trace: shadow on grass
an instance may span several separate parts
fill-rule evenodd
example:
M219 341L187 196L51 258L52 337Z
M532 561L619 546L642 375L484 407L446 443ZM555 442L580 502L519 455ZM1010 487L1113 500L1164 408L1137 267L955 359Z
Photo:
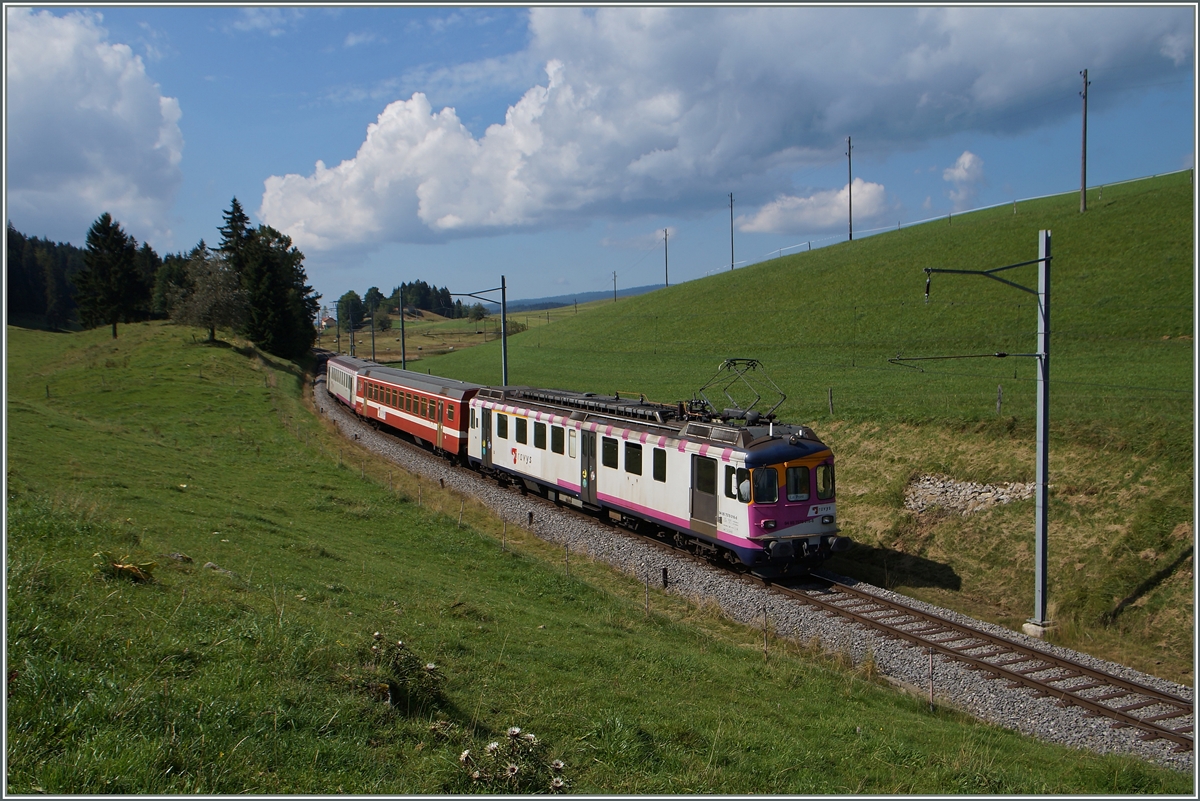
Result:
M856 542L848 551L829 560L825 565L829 570L891 590L900 587L932 587L956 591L961 589L962 580L950 565L934 561L924 557Z
M1165 580L1175 573L1178 568L1193 555L1195 545L1188 545L1173 562L1147 578L1127 596L1120 601L1115 607L1103 615L1102 620L1106 625L1112 623L1129 607L1157 587Z

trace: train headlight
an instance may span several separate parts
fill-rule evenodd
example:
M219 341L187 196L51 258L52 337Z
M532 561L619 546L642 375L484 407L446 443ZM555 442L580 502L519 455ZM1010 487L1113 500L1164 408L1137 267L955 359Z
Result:
M826 515L821 518L821 523L826 525L834 523L834 517L831 515Z

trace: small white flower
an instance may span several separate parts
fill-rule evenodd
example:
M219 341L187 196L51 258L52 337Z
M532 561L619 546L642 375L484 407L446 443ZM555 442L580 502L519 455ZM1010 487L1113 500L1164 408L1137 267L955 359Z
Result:
M381 640L383 635L379 632L377 631L373 633L373 637L376 641Z
M563 762L558 759L556 759L551 762L551 769L557 772L563 770L565 766Z
M476 781L480 780L481 776L480 771L476 770L471 773L472 780Z
M508 729L507 733L508 737L513 738L517 738L520 734L522 730L518 727L515 726Z
M506 767L506 772L509 777L515 777L519 771L519 767L515 764L511 763Z
M531 733L526 733L520 736L531 744L536 743L536 736Z
M470 750L464 750L461 754L459 759L460 763L465 764L469 760L470 756Z
M428 671L432 671L436 669L436 667L435 663L430 662L425 665L425 669Z
M499 743L494 741L486 745L486 750L488 754L495 754L499 747Z
M564 788L564 780L560 777L554 777L551 782L550 786L552 791L558 792Z

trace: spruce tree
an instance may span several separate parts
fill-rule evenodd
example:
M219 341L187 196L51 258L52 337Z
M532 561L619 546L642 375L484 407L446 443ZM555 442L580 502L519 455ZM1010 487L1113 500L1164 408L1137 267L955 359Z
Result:
M135 316L147 292L136 267L137 244L106 211L99 217L88 231L84 257L85 269L75 277L76 297L82 323L87 328L110 323L113 338L117 338L117 322L130 320Z
M237 274L241 275L245 267L245 255L244 251L251 234L249 218L236 197L232 198L230 209L222 214L225 224L218 229L222 237L218 250L224 257Z

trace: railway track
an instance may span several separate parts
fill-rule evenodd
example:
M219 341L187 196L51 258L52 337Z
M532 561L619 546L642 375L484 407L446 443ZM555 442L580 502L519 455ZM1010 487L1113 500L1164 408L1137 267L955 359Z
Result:
M759 577L749 579L787 596L881 633L883 637L905 641L911 646L931 649L995 680L1006 680L1011 688L1028 687L1036 696L1057 698L1061 706L1076 705L1086 710L1085 714L1110 718L1113 728L1134 727L1142 731L1142 740L1164 739L1174 743L1176 751L1193 751L1193 705L1190 700L1042 651L852 587L832 579L816 577L824 586L814 589L800 589Z

